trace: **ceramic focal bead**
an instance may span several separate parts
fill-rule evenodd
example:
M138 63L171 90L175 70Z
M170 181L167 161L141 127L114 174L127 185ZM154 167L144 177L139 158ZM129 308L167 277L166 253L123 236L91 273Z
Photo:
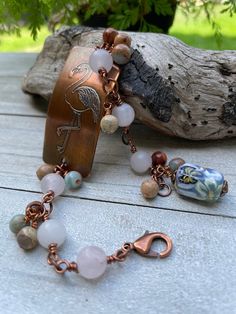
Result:
M127 45L121 44L117 44L112 50L112 57L115 63L120 64L118 65L123 65L129 62L129 61L131 57L131 50Z
M47 164L44 164L40 166L36 172L36 174L39 180L40 180L46 175L54 172L54 170L55 166Z
M62 194L65 188L65 181L59 174L53 173L45 175L41 181L41 189L43 193L47 193L49 191L53 191L55 196Z
M50 244L53 243L57 244L58 247L62 245L64 242L66 238L66 230L63 224L59 221L55 219L49 219L42 223L39 227L37 233L37 237L39 244L43 247L47 249Z
M179 167L176 173L176 178L174 184L177 192L182 195L192 198L211 202L216 201L220 197L222 190L224 182L224 178L222 174L214 169L208 168L204 168L197 165L185 163Z
M12 232L16 234L24 227L26 226L25 217L26 216L22 214L18 214L18 215L13 216L9 223L9 227Z
M90 56L89 61L89 65L93 71L97 73L100 69L104 69L108 72L110 71L113 65L113 59L111 55L107 50L103 49L96 49Z
M101 120L100 125L103 132L109 134L113 134L118 128L119 127L118 120L114 115L108 114L110 115L105 115Z
M144 198L151 199L157 196L157 195L159 191L159 187L156 181L155 181L151 179L146 179L148 180L143 181L141 185L141 191Z
M170 169L175 172L181 165L185 164L185 161L181 158L175 158L171 160L170 159L169 165Z
M77 261L79 272L79 274L83 277L87 279L96 279L103 275L106 269L107 265L107 258L105 252L100 248L96 246L87 246L80 250L77 257Z
M118 34L118 31L112 28L107 28L103 33L103 40L104 42L109 44L111 45L113 44L115 39Z
M80 187L82 183L82 176L79 172L75 171L69 171L64 178L66 187L71 190L74 190Z
M131 166L132 169L137 173L141 174L146 172L152 165L152 161L151 157L148 152L142 151L138 151L134 153L133 153L130 160Z
M151 157L152 158L152 162L153 166L160 165L165 165L167 160L167 156L164 152L158 151L157 151L153 153Z
M30 250L37 246L38 243L37 238L37 233L36 229L30 226L26 226L19 231L17 235L17 241L20 247L24 249L25 250Z
M113 107L112 114L113 115L118 119L118 125L121 127L126 127L130 125L133 121L135 117L135 113L133 108L128 104L126 103L122 103L121 105Z

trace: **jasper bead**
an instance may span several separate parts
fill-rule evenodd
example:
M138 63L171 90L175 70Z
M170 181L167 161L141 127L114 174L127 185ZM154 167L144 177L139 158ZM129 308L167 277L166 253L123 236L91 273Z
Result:
M50 173L53 173L54 171L55 166L47 164L44 164L40 166L36 172L36 174L39 180L40 180L46 175Z
M122 103L121 105L113 107L112 114L113 115L118 119L118 125L121 127L126 127L130 125L133 121L135 117L135 113L133 108L128 104L126 103Z
M77 263L80 275L85 278L88 279L96 279L103 275L106 269L107 265L107 258L105 252L100 248L96 246L87 246L80 250L77 257Z
M45 175L41 181L41 189L43 193L47 193L49 191L53 191L55 196L62 194L65 188L65 181L59 174L53 173Z
M105 115L101 120L100 124L101 128L104 133L111 134L115 132L118 128L119 126L117 117L116 117L113 115Z
M69 189L74 190L80 187L82 183L82 176L79 172L75 171L69 171L64 178L66 186Z
M120 33L115 37L114 42L114 46L115 46L119 44L123 44L129 47L131 46L131 37L128 35L124 33Z
M50 244L53 243L57 244L58 247L62 245L64 242L66 238L66 230L63 224L59 221L55 219L49 219L42 223L38 229L37 234L37 238L40 245L47 249Z
M156 197L159 191L159 187L156 181L155 181L151 179L146 179L148 180L143 181L141 185L141 191L144 197L148 199L152 199L152 198Z
M177 171L179 167L185 163L185 161L181 158L175 158L169 161L169 166L171 170L175 172L176 171Z
M26 226L25 217L25 215L21 214L13 216L9 223L9 227L12 232L16 234L24 227Z
M90 56L89 61L89 65L94 72L98 73L100 69L104 69L108 72L110 71L113 65L113 59L111 55L107 50L103 49L96 49Z
M104 42L109 44L111 45L113 44L115 39L118 34L118 31L112 28L107 28L103 33L103 40Z
M112 51L112 55L114 62L120 65L124 65L124 64L128 63L131 57L131 50L127 45L121 44L119 44L115 46Z
M37 240L37 233L36 229L30 226L26 226L19 231L17 235L17 241L20 247L25 250L30 250L37 246L38 241Z
M167 160L167 156L164 152L158 151L157 151L153 153L151 159L152 157L152 162L153 166L160 165L165 165Z
M138 152L133 153L130 160L131 166L131 167L135 172L140 174L144 173L151 167L152 163L151 157L147 152L143 151L136 151Z

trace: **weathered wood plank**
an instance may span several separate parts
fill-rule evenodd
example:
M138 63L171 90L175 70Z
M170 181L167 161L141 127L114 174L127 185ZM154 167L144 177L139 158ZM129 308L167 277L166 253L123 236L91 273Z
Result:
M32 66L36 59L37 55L36 53L1 53L0 56L0 77L4 77L6 80L10 77L21 77L26 74L27 69L28 69Z
M147 229L151 231L157 230L167 233L174 239L174 250L171 256L162 260L149 259L132 254L127 259L125 263L109 266L107 273L98 282L88 282L80 278L76 274L70 273L62 277L54 272L46 263L46 251L41 248L27 254L17 247L14 236L8 232L8 221L12 215L23 211L27 203L36 198L40 195L26 192L7 191L1 189L0 208L0 219L1 223L0 236L3 241L0 247L0 263L1 271L0 300L2 313L77 313L146 313L150 314L207 313L234 313L236 305L236 291L235 260L236 220L218 217L184 213L177 213L149 208L106 203L102 202L64 198L56 203L54 217L63 220L68 232L68 239L62 249L61 255L73 260L78 249L86 245L93 244L103 247L109 255L125 241L132 241Z
M159 197L152 201L145 201L139 191L140 184L146 176L138 176L131 171L129 167L129 158L130 154L128 148L123 145L118 132L112 136L101 134L98 145L92 174L90 178L86 179L82 188L77 192L67 192L66 195L77 197L102 200L113 202L133 204L156 208L172 209L182 211L198 212L215 215L224 215L236 217L236 193L234 187L236 184L236 177L232 168L234 164L236 145L235 147L236 139L206 143L198 142L193 143L185 140L178 140L157 135L155 131L136 125L132 129L139 146L151 153L157 149L166 151L170 158L177 156L182 156L185 160L205 166L210 166L223 172L230 185L230 193L219 202L212 205L184 199L173 193L170 197L164 198ZM0 116L1 135L0 142L1 163L5 166L0 169L1 181L0 186L6 188L34 191L40 191L39 183L35 176L35 171L42 162L41 159L45 118L32 117Z

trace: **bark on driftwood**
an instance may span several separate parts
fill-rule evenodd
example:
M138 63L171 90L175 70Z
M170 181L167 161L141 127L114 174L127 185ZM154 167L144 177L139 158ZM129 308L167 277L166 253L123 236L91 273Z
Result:
M130 33L132 37L133 54L130 62L123 67L120 79L120 91L134 108L138 119L159 131L184 138L198 140L217 139L236 136L236 51L212 51L193 48L170 36L150 33ZM47 38L43 50L39 55L36 62L25 77L23 84L23 90L32 94L37 94L48 100L52 93L55 82L64 63L71 47L76 45L93 47L102 42L102 30L93 30L88 28L74 27L68 27Z

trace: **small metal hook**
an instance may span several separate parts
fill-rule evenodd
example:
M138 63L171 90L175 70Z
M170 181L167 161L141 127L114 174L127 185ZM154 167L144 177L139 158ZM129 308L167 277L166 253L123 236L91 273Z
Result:
M163 258L168 257L171 252L173 245L172 240L166 234L158 232L155 232L149 233L149 231L146 231L143 236L142 236L136 240L133 244L133 249L139 254L146 257L159 258L157 257ZM166 249L163 251L159 253L152 250L151 251L152 242L157 239L162 239L166 244Z

